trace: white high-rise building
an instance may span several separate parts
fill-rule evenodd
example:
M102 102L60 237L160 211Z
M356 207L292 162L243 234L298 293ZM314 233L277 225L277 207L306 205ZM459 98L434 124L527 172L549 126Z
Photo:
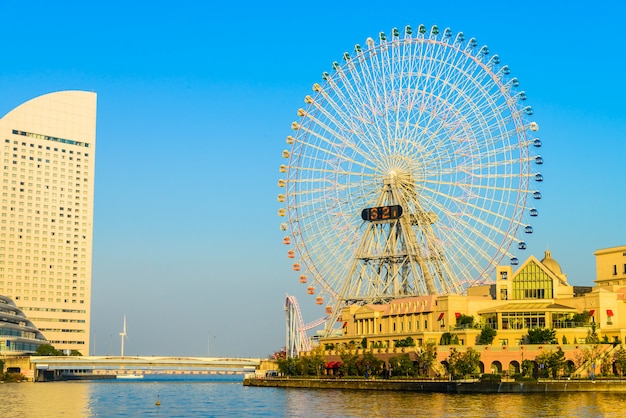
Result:
M11 298L55 348L69 352L74 349L85 355L89 355L94 184L96 115L96 93L81 91L62 91L37 97L19 106L0 119L0 143L2 147L0 226L0 294Z

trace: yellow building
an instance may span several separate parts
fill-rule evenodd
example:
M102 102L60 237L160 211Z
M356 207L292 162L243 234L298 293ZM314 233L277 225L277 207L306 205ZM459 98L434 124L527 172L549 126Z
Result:
M0 211L0 294L10 297L55 348L66 351L77 350L86 356L89 352L93 206L94 184L96 112L96 93L80 91L62 91L41 96L22 104L0 119L0 143L2 147L2 191Z
M595 287L570 286L558 262L551 257L550 251L546 251L544 258L540 260L531 255L515 272L510 266L499 266L496 270L494 284L470 288L466 295L424 296L397 299L387 304L375 304L345 307L341 314L342 327L341 334L323 339L322 344L353 346L366 341L367 348L394 348L397 342L410 336L418 346L428 343L440 343L444 335L456 344L466 346L475 346L482 328L489 327L497 331L493 346L521 346L531 328L550 328L555 330L557 342L564 345L584 344L594 323L601 341L625 343L626 339L626 247L616 247L595 252L598 274ZM474 317L474 325L457 323L468 316Z

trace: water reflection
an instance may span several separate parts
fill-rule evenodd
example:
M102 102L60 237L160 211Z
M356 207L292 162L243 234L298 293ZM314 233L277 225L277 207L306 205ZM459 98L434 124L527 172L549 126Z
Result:
M514 418L523 417L599 417L618 416L626 407L626 398L623 394L603 393L561 393L539 394L431 394L404 392L321 390L287 390L285 416L297 416L380 417L475 417L479 416L487 418L496 417Z
M71 417L84 417L93 415L89 405L91 394L91 385L74 382L56 382L54 383L4 383L0 388L0 417L54 417L58 416Z

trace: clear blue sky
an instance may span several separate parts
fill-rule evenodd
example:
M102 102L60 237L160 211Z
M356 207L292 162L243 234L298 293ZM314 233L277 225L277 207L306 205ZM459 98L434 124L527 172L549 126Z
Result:
M211 355L265 356L285 345L284 297L287 292L299 298L307 323L323 315L291 271L278 226L276 194L284 139L312 84L345 52L379 32L422 23L464 32L497 53L523 85L541 128L544 183L541 212L528 250L539 258L548 247L573 285L591 285L595 275L594 250L626 243L626 163L626 84L623 80L626 63L626 6L622 1L432 2L209 2L188 0L143 2L28 1L0 0L2 55L0 71L0 116L33 97L54 91L72 89L90 90L98 93L96 189L92 307L92 337L97 354L119 354L123 315L127 314L129 339L124 353L147 355L206 355L210 345Z

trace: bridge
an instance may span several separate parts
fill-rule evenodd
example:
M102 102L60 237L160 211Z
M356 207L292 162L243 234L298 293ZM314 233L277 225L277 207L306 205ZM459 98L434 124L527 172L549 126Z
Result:
M262 361L258 358L181 357L134 356L32 356L29 361L34 368L34 379L37 381L67 379L94 378L106 378L120 375L173 374L241 374L254 372L259 366Z

